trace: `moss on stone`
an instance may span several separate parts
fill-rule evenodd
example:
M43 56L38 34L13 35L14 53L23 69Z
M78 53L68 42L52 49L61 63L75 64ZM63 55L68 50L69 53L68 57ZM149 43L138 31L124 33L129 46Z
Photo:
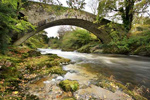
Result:
M64 80L60 82L59 85L65 92L70 92L68 91L74 92L78 90L79 88L79 83L77 81L69 80Z

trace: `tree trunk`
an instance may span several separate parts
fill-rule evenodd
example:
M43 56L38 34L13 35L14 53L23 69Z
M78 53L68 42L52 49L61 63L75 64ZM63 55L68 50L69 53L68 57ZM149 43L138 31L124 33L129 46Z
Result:
M136 1L132 0L126 0L125 3L125 9L124 13L122 17L124 26L126 28L127 32L131 29L132 25L133 18L134 12L133 13L134 3Z

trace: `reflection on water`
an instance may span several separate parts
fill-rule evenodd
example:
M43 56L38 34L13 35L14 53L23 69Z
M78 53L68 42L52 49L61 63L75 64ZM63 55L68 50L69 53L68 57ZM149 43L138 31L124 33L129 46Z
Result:
M71 59L74 62L76 62L80 64L80 66L85 66L89 69L91 69L88 71L91 71L95 73L102 73L109 76L112 75L118 80L124 83L124 84L129 83L131 83L137 85L145 85L145 86L150 88L150 58L145 57L133 56L117 55L99 54L90 54L74 52L67 52L59 50L51 49L38 49L43 52L41 53L44 54L49 53L56 54L59 56Z

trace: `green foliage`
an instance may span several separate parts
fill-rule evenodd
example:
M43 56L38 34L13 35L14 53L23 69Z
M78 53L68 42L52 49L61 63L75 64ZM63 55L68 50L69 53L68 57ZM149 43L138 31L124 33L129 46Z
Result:
M61 47L60 43L61 45L61 42L57 37L53 38L55 37L51 37L49 40L49 46L54 49L60 48Z
M57 15L60 15L68 10L72 10L67 8L68 7L63 7L60 5L55 4L50 6L49 4L46 4L38 2L33 2L31 1L29 2L25 4L24 5L25 10L26 9L30 9L28 7L30 6L31 8L33 4L38 8L42 7L47 13L52 14L53 13Z
M92 46L90 44L86 44L88 45L85 45L78 49L77 51L83 53L90 53L90 50Z
M68 9L68 8L57 5L52 5L54 6L46 6L48 7L47 12L52 13L52 12L56 14L57 15L61 15L62 13L67 11Z
M63 50L63 48L66 49L70 49L74 50L78 49L84 45L89 43L89 42L94 40L96 38L87 31L83 29L77 29L73 31L65 34L62 40L62 45L61 46Z
M55 74L63 75L66 74L66 71L63 70L62 67L58 66L54 66L48 69L49 70L48 73Z
M11 93L13 91L19 90L20 88L18 84L22 83L21 82L21 80L23 77L20 71L18 71L18 70L15 63L9 60L7 60L6 56L5 59L0 59L0 67L1 65L0 74L0 82L3 84L0 84L0 96L1 94L0 98L0 99L4 100L1 98L2 95L6 95ZM10 57L9 59L11 59Z
M96 49L100 48L100 43L97 41L93 41L95 42L91 42L87 44L82 46L82 47L77 50L78 52L87 53L91 53L95 51Z
M149 43L150 45L150 32L149 30L145 30L143 31L142 32L142 33L135 35L128 37L130 38L125 37L121 39L117 40L113 39L115 40L113 40L108 44L103 46L104 48L104 53L116 53L127 54L131 53L132 54L145 55L149 56L150 54L149 50L150 50L149 46L150 47Z
M148 11L147 9L148 9L150 2L147 0L139 0L141 1L137 0L99 0L99 4L98 11L97 19L99 20L101 16L102 18L105 17L110 17L113 21L114 19L117 20L119 19L122 20L124 27L125 28L127 32L132 28L132 24L133 18L135 14L144 13ZM112 16L110 16L112 12L114 12L114 15Z
M79 88L79 83L77 81L65 80L63 82L62 80L59 84L59 86L66 92L70 92L68 91L74 92L78 90Z
M69 7L75 9L79 9L79 10L84 8L85 4L86 6L85 0L67 0L66 2Z
M140 22L137 26L136 23L131 31L130 36L128 34L128 37L123 34L122 36L121 34L116 31L112 29L111 30L111 31L110 35L112 39L110 43L103 46L104 50L103 52L106 53L116 53L123 54L127 54L131 53L129 54L145 55L149 56L149 49L150 37L150 33L149 28L150 30L150 25L147 23L143 25L142 26L143 22L145 23L144 17L142 23ZM108 26L111 28L111 24ZM150 19L146 18L147 21Z
M71 31L72 30L63 31L63 36L62 34L59 40L56 36L56 38L51 37L53 38L50 38L49 42L49 46L52 48L56 48L55 49L57 48L68 51L78 50L80 52L87 52L87 53L91 52L90 49L95 46L98 45L99 45L99 41L95 35L91 33L86 30L79 28L76 29Z
M39 48L43 48L47 47L48 42L48 38L47 35L43 34L37 34L31 37L26 41L25 40L25 44L24 42L23 45L33 49Z
M116 85L111 82L105 80L101 80L103 81L99 83L99 86L103 88L107 89L113 92L115 92L117 90L115 86Z
M0 27L0 31L1 29L0 34L0 42L1 52L4 53L5 49L6 51L7 46L10 41L10 36L9 38L10 33L9 32L13 29L15 28L14 25L16 22L17 21L13 19L15 16L15 11L12 5L7 3L0 3L0 24L1 22Z
M4 54L6 51L8 46L11 41L11 37L13 34L14 33L27 32L27 30L32 29L36 28L34 27L29 23L25 21L21 20L19 20L17 19L18 15L18 11L21 10L17 7L19 6L21 9L21 5L18 5L17 2L23 3L21 1L15 0L2 0L2 2L0 4L0 30L1 30L0 33L0 45L1 49L0 52Z
M18 20L16 26L16 30L14 31L17 31L19 33L23 32L24 33L28 32L29 30L33 30L34 28L34 31L36 27L34 26L30 23L26 21L22 20Z
M67 73L61 68L63 67L59 66L60 62L69 62L70 60L63 58L61 58L56 55L40 55L39 52L37 52L34 50L29 49L25 48L11 47L10 50L7 55L0 55L0 95L0 100L20 100L24 99L31 100L39 100L38 97L35 96L30 94L26 94L27 89L27 85L26 84L31 80L51 73L54 74L59 74L61 75ZM27 55L24 59L23 54L27 54ZM54 65L56 66L53 66Z

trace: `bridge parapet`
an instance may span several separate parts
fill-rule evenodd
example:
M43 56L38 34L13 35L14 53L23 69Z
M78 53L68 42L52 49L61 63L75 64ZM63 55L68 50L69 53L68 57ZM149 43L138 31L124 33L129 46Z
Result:
M63 7L55 5L41 4L43 3L34 2L30 2L28 6L26 6L24 10L20 12L23 13L26 17L27 15L27 20L38 27L42 26L53 21L64 19L80 19L91 22L95 21L96 16L90 13L79 10L71 9L72 8Z

